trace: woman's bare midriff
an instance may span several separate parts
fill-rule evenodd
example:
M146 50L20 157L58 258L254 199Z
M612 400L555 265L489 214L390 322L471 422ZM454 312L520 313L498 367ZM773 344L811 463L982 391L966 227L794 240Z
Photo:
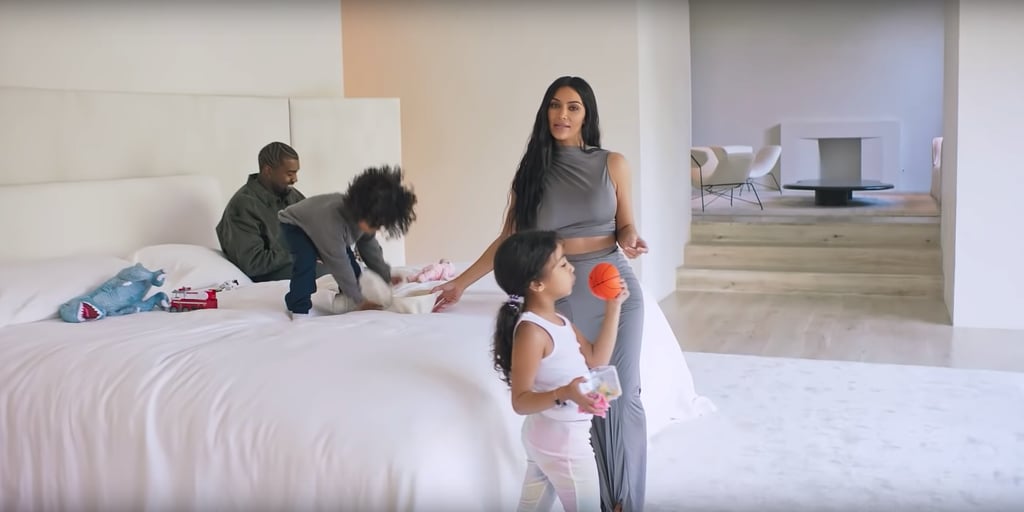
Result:
M569 238L563 240L563 252L568 256L594 252L612 248L616 243L616 238L612 235L604 235L604 236Z

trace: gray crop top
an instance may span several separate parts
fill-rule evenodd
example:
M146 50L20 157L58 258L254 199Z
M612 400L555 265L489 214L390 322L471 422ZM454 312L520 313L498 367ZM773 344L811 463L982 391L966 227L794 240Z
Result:
M545 188L540 206L537 212L536 229L553 230L562 238L590 237L614 234L616 230L615 219L617 204L615 188L607 169L608 151L603 149L555 146L551 166L545 174Z

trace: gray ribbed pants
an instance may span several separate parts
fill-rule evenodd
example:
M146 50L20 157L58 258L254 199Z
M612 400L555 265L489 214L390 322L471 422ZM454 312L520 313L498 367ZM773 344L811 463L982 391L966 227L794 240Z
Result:
M644 307L641 287L625 257L617 248L566 257L575 267L576 279L572 294L556 303L557 310L571 320L589 340L594 341L598 334L606 306L605 301L594 296L589 290L588 277L592 267L601 262L610 262L618 268L630 291L630 296L622 307L617 339L610 363L616 367L624 393L613 402L606 418L594 417L592 425L592 442L598 466L603 508L610 511L618 502L622 504L624 512L641 512L644 507L647 455L647 439L645 411L640 397L641 385L639 364L643 331Z

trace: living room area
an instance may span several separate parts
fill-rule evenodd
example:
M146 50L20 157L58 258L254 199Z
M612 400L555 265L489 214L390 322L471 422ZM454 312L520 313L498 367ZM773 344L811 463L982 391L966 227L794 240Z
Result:
M956 321L956 271L975 250L956 237L965 218L964 186L985 188L987 197L971 196L976 209L1010 210L1012 202L996 202L992 186L974 185L974 179L989 171L978 158L965 158L963 140L986 135L965 127L963 86L980 77L964 71L962 28L986 27L979 16L992 10L981 6L964 16L960 2L775 2L691 0L690 5L692 92L691 197L690 235L677 276L677 292L661 302L687 349L789 357L829 358L941 366L1024 370L1024 332L1012 327L1014 321L982 322ZM810 180L844 182L870 181L892 186L886 190L849 190L839 204L823 204L817 191L787 187ZM734 338L699 321L722 309L752 325L774 325L780 329L737 330ZM971 285L1000 288L992 278ZM961 174L969 173L970 181L957 180L958 162ZM970 354L966 363L957 354Z
M674 478L660 478L652 486L668 489L693 479L701 482L684 489L694 509L718 510L711 495L732 492L741 509L832 510L1011 510L1023 503L1022 467L1006 458L1023 453L1020 414L1003 412L1019 402L1024 363L1023 282L1016 271L1023 246L1013 226L1021 206L1007 184L1019 170L1004 165L1020 133L1015 127L1024 106L1017 92L1024 79L1010 58L1024 11L1018 3L908 0L899 2L777 2L690 0L692 120L690 229L675 292L659 303L695 367L695 379L726 393L719 406L734 409L736 420L695 427L685 435L702 440L677 460L706 456L720 472L704 466ZM785 188L806 180L873 181L892 188L843 191L843 204L816 204L816 191Z
M944 287L941 246L942 154L947 10L942 2L915 1L894 3L720 2L701 0L690 3L693 124L691 152L691 235L678 276L678 289L703 292L814 293L927 299L935 303L937 321L949 325L949 317L942 315Z
M677 279L678 289L689 292L830 295L852 300L898 300L889 312L924 311L929 321L948 326L950 319L943 301L944 287L941 246L942 148L946 46L946 6L940 2L915 1L894 3L720 2L691 1L691 48L693 123L691 158L691 235ZM771 301L772 305L787 303L784 296Z

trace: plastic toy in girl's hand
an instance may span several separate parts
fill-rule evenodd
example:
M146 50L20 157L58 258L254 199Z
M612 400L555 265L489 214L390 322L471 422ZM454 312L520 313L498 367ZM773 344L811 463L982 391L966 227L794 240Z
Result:
M606 366L599 366L591 369L589 379L585 382L580 384L580 391L585 394L596 392L604 396L606 400L611 401L621 396L622 392L621 387L616 368L610 364Z
M596 410L595 415L603 418L606 417L607 410L611 407L607 397L599 392L590 392L586 396L596 401L593 405ZM579 407L579 412L584 413L583 407Z

